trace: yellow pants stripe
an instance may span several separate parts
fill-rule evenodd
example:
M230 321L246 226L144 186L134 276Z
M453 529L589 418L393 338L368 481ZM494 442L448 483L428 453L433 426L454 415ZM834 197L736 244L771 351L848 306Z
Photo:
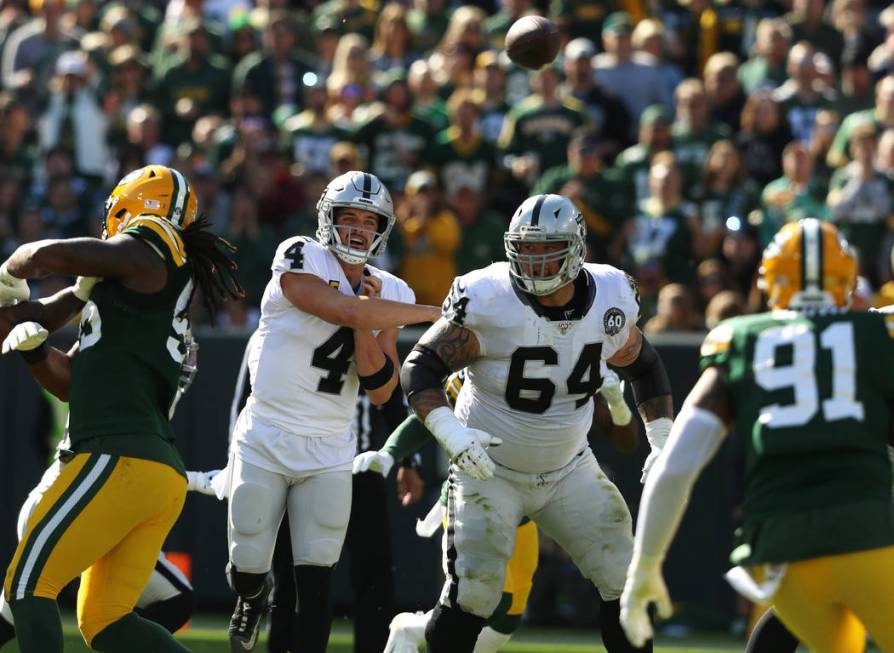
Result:
M507 564L506 575L503 592L512 594L512 603L506 614L514 616L523 614L533 585L533 577L537 567L539 558L539 547L538 530L536 524L532 521L516 528L515 547L512 556Z

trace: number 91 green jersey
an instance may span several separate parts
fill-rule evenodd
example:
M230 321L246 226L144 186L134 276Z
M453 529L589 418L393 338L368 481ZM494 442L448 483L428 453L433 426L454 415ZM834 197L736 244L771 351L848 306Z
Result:
M78 353L73 358L70 388L69 434L73 451L80 452L99 452L152 460L169 465L186 474L174 444L175 437L168 417L186 352L185 337L189 330L188 307L193 285L190 267L182 241L170 223L154 216L138 216L123 233L149 244L162 257L167 268L167 283L158 293L142 293L126 288L118 279L105 279L95 286L81 316Z
M701 352L701 367L715 366L723 370L734 410L736 431L744 443L746 458L744 518L733 560L734 564L791 561L886 546L894 543L891 495L891 466L887 453L891 401L894 397L894 316L836 309L812 311L780 311L735 318L721 323L706 337Z

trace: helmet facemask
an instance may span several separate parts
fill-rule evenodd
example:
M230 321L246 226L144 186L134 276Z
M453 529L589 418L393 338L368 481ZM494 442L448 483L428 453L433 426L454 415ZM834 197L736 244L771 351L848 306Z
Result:
M374 230L360 224L352 225L338 225L337 220L338 207L333 209L332 243L331 248L335 254L347 263L356 264L363 264L372 256L378 256L384 253L391 227L387 217L374 212L378 220L378 225ZM370 245L364 249L360 243L350 242L355 235L366 234L369 238Z
M552 238L537 234L533 237L510 232L504 235L505 251L510 264L510 273L518 286L525 292L538 296L548 295L574 280L580 272L583 260L583 243L581 239L571 239L564 235ZM565 243L564 248L539 254L522 254L520 250L522 243ZM551 275L546 274L548 267L560 260L561 264L557 272Z
M359 182L373 187L373 182L365 178L375 178L371 175L355 171L351 171L330 182L317 204L318 216L317 240L332 251L338 258L351 265L365 264L369 258L384 255L387 241L395 222L390 195L376 178L377 191L374 196L370 191L358 189L353 178L357 175L365 175L364 182ZM340 208L352 208L373 213L379 217L377 229L373 230L361 225L336 225L336 211ZM353 247L350 242L351 233L363 232L373 235L369 245L365 248ZM345 239L339 229L343 232L347 231Z
M504 236L504 245L512 280L521 291L537 296L549 295L576 279L582 268L585 255L585 244L586 230L581 213L571 201L561 196L552 194L528 197L517 209ZM522 253L524 244L562 244L559 249L537 253Z

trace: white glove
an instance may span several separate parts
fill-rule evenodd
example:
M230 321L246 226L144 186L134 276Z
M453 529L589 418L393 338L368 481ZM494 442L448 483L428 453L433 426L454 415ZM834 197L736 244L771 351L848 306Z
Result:
M425 424L454 463L464 472L475 480L485 480L493 476L494 464L485 451L484 447L500 445L502 441L498 438L480 430L466 427L459 422L450 408L443 406L431 411L425 419Z
M652 449L644 462L641 478L641 483L645 483L650 470L657 460L661 453L669 435L673 424L673 420L669 418L663 417L645 423L646 436Z
M353 459L352 472L354 474L370 471L378 473L384 477L387 477L394 463L394 459L389 453L382 451L367 451L359 454Z
M102 277L88 277L78 276L72 288L73 294L82 301L87 302L89 299L92 289L98 282L102 280Z
M632 413L623 395L623 390L620 384L620 380L615 372L608 370L603 376L603 383L599 390L605 399L611 415L613 424L620 426L626 426L630 421L632 417Z
M669 618L673 611L669 595L661 573L662 559L635 555L629 567L623 592L620 601L620 621L628 640L636 648L644 646L647 641L653 638L653 630L647 610L651 603L656 603L658 616L664 619Z
M43 326L36 322L31 321L20 323L14 326L7 335L2 344L2 353L5 354L11 351L29 351L35 349L45 342L48 336L48 332Z
M30 290L26 280L13 276L7 269L7 264L5 261L0 267L0 306L9 306L23 301L27 301L30 297Z
M187 491L192 491L211 496L216 496L215 490L212 486L212 480L223 470L217 469L205 472L199 471L187 471Z

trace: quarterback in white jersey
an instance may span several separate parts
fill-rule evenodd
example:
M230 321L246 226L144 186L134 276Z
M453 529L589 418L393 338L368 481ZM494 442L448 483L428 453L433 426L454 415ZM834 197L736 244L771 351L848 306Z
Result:
M673 422L670 385L660 358L638 329L639 305L634 282L612 266L583 263L585 230L581 214L570 200L557 195L540 195L527 199L515 213L504 239L508 261L457 278L444 305L442 318L425 333L403 366L401 380L413 408L452 459L444 547L445 587L425 632L429 652L472 653L480 629L498 602L517 524L526 515L568 552L583 574L594 582L605 602L600 613L602 639L609 653L634 651L619 624L619 599L632 550L631 516L620 493L601 470L586 440L593 413L593 397L602 387L601 367L606 361L631 383L652 449L643 472L653 463ZM454 411L450 409L440 384L450 371L469 368Z
M369 257L383 254L395 218L389 192L374 175L353 170L330 181L319 202L317 240L301 237L289 238L278 247L272 267L273 274L263 296L261 321L248 356L253 391L237 420L233 435L228 495L229 581L239 599L229 627L230 651L250 651L255 645L261 617L267 608L269 591L268 579L276 537L283 515L288 514L298 599L296 633L302 652L324 653L330 631L329 596L332 568L339 558L349 519L351 502L351 465L356 445L351 420L360 386L375 405L385 403L397 386L397 333L401 325L435 320L441 312L435 307L415 306L412 292L404 281L366 264Z

